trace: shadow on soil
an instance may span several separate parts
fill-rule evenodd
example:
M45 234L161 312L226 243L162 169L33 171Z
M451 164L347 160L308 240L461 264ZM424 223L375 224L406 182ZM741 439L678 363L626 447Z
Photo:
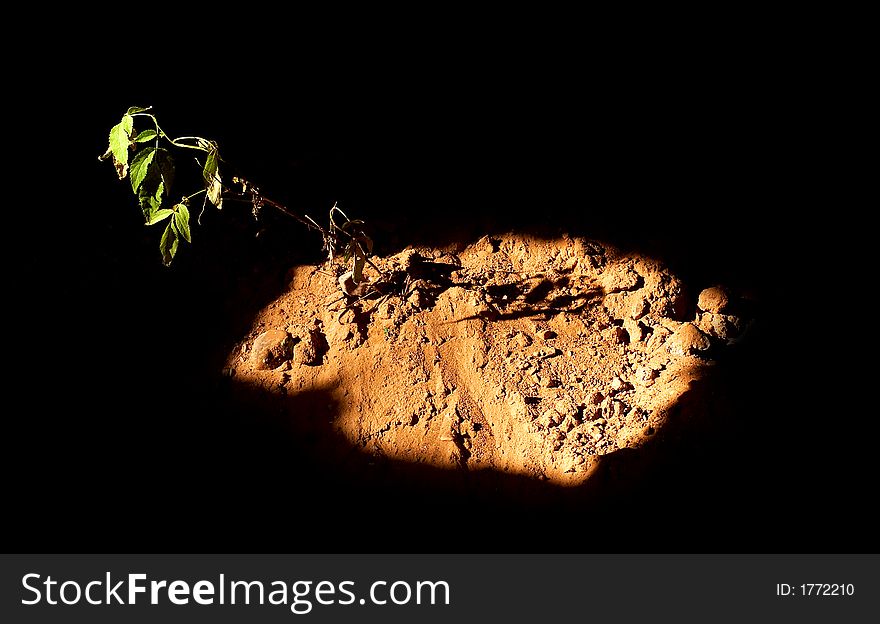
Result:
M562 487L531 478L488 470L445 469L378 456L354 446L333 428L336 411L332 388L283 396L228 379L218 393L235 432L234 448L248 457L246 472L252 492L263 492L249 519L241 523L259 535L260 527L274 535L288 519L307 532L335 535L342 544L369 549L370 540L394 538L394 548L405 551L422 545L428 550L605 550L604 540L623 530L635 537L663 530L663 543L670 548L694 548L694 536L683 529L702 514L712 514L713 502L722 491L703 490L703 486L725 489L725 476L711 465L724 455L724 439L731 424L730 401L714 370L690 386L671 411L668 423L641 448L618 451L605 456L596 473L581 487ZM707 471L717 481L706 484ZM512 530L519 536L509 543Z

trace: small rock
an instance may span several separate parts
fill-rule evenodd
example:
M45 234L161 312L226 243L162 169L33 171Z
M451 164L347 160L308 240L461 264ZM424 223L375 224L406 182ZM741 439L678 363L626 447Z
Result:
M440 435L440 441L455 441L459 433L459 419L457 414L453 412L447 412L444 416L441 424Z
M640 322L630 319L625 319L623 327L627 334L631 343L637 343L642 341L645 336L645 327Z
M699 294L698 301L698 306L701 310L715 314L722 312L726 309L729 304L729 294L722 286L715 286L704 290Z
M742 322L738 317L727 315L706 312L700 315L697 324L700 330L712 337L725 341L732 341L738 336L741 330Z
M589 399L589 403L594 405L598 405L604 400L604 396L601 392L595 391L590 395Z
M667 349L671 355L683 356L700 352L707 350L710 346L709 338L705 335L692 323L685 323L667 340Z
M542 387L551 388L558 387L561 383L556 379L549 376L541 377L539 382Z
M278 367L291 357L291 349L292 343L290 335L286 331L279 329L272 329L261 334L254 342L249 359L252 366L260 370L270 370Z
M557 337L557 333L549 329L546 329L539 331L538 336L543 340L549 340Z
M630 300L628 313L630 319L637 320L646 315L649 310L649 305L646 299L640 296L633 296Z

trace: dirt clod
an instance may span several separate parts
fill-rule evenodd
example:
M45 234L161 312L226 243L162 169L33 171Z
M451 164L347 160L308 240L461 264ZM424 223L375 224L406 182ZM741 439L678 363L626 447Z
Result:
M700 293L697 304L700 310L715 314L725 311L729 303L729 295L726 289L719 286L709 288L705 289Z
M280 329L270 329L257 337L252 346L249 361L250 365L259 370L271 370L279 367L291 357L291 349L292 343L287 332Z
M707 350L710 346L710 341L693 323L684 323L670 338L667 344L668 351L673 355L682 356L694 354Z

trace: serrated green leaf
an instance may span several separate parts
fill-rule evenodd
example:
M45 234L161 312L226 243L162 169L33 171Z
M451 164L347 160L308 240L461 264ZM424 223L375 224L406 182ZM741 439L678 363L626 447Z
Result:
M133 119L130 115L126 114L119 123L112 127L109 136L109 146L107 152L100 158L105 159L112 155L119 179L124 179L128 171L128 152L130 144L130 137L133 126Z
M174 221L172 219L166 227L160 241L160 251L162 255L163 264L166 266L170 266L178 247L178 238L173 225Z
M160 180L154 191L150 193L150 186L146 183L142 184L138 194L142 211L146 222L150 221L156 211L160 210L164 195L164 184L160 175Z
M151 219L153 213L161 208L164 199L168 196L174 175L173 159L165 149L148 147L139 151L132 163L131 175L133 188L139 184L136 191L144 217L147 222Z
M158 136L156 131L153 129L146 129L139 133L133 140L137 143L141 143L149 141L154 139Z
M203 172L203 176L206 187L208 200L219 209L222 209L222 181L219 172L219 156L215 148L208 153Z
M190 243L191 243L191 236L189 224L190 215L187 207L183 204L178 204L174 213L174 220L177 231L183 239Z
M137 194L142 184L150 172L150 168L155 157L157 149L153 147L147 147L138 151L131 163L130 175L130 179L133 192Z
M149 110L149 108L143 107L131 106L127 111L126 115L131 115Z
M153 212L151 216L146 225L153 225L157 224L166 219L175 212L171 209L160 209Z

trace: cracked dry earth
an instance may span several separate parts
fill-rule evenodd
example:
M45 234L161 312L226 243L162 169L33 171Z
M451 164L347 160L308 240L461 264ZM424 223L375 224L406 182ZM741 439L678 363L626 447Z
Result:
M568 485L584 484L606 454L625 448L637 448L662 428L673 406L719 350L736 341L746 325L736 298L720 286L694 293L658 261L624 254L600 242L566 237L551 240L512 234L441 249L409 248L393 256L372 259L384 273L398 276L405 294L362 300L344 295L338 282L343 266L299 266L289 271L286 291L259 313L248 336L233 348L224 373L263 391L291 399L283 416L302 435L341 438L365 454L462 471L490 469Z

